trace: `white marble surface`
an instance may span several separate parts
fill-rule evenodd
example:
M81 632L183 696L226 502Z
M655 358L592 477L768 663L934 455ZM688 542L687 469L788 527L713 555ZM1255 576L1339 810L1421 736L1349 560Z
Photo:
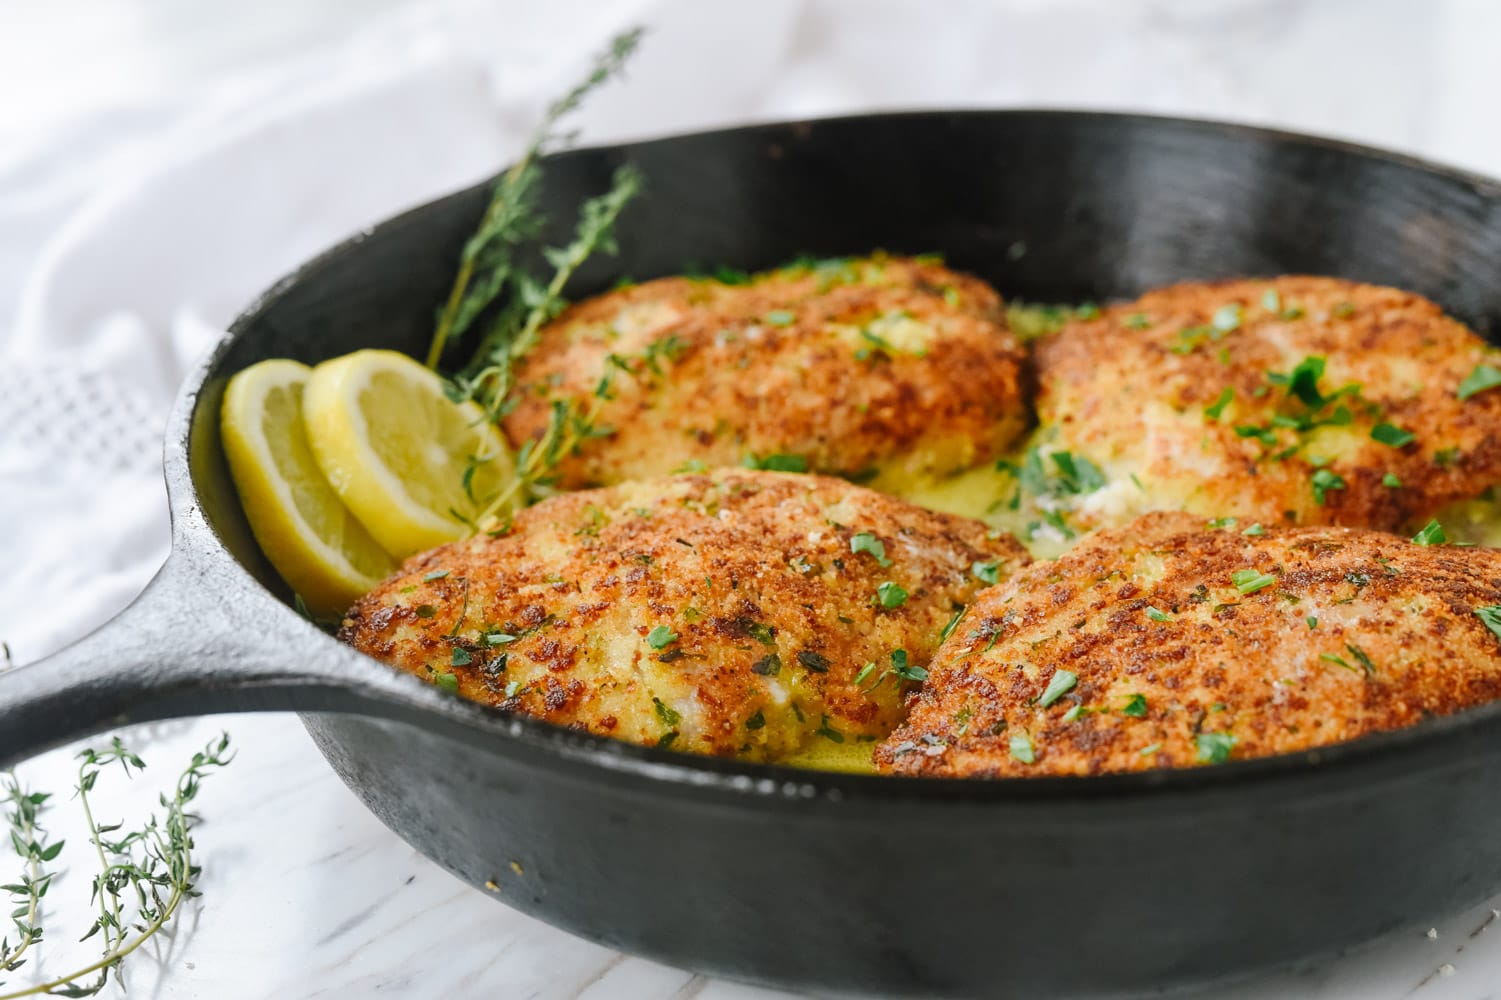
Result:
M881 107L1020 104L1131 108L1263 122L1376 142L1501 175L1501 131L1492 127L1501 67L1493 57L1501 6L1488 0L1024 0L940 4L774 0L732 6L688 0L532 3L274 0L233 10L192 0L7 0L0 9L0 155L0 400L24 398L48 419L0 425L0 634L26 662L100 622L137 592L165 551L165 514L151 445L178 372L245 300L273 276L341 234L486 172L517 144L539 103L613 25L639 16L657 28L626 86L600 95L583 116L587 135L602 138L753 119ZM165 950L129 962L130 995L151 997L464 996L625 998L775 996L611 953L523 917L457 883L387 831L336 780L294 718L265 716L160 724L135 736L156 780L222 727L232 734L241 757L207 785L200 803L204 891ZM1216 996L1479 1000L1501 990L1501 930L1488 905L1306 972L1243 985ZM49 896L49 969L64 963L83 916L84 873L75 869ZM74 764L62 750L23 764L22 779L56 790L68 788ZM153 800L141 787L106 806L124 812ZM67 835L69 803L59 800L56 827ZM110 420L87 410L111 399ZM75 433L49 439L64 419Z

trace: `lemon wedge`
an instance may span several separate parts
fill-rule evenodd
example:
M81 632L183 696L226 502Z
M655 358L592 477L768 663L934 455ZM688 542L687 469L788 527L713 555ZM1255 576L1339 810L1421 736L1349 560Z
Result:
M337 617L396 568L393 560L343 505L315 462L303 424L303 397L312 369L291 360L268 360L239 372L227 384L221 411L221 437L228 463L254 536L272 565L317 618Z
M449 400L440 376L403 354L386 350L363 350L322 363L313 370L304 395L304 418L314 458L340 499L385 550L397 559L470 535L477 517L514 481L514 460L500 434L476 403Z

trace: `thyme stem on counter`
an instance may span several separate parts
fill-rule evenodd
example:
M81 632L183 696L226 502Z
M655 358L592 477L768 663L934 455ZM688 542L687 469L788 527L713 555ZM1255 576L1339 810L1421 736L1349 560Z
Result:
M184 900L199 895L196 885L201 869L193 862L191 830L197 818L187 810L206 776L229 763L227 734L195 753L169 793L159 796L163 816L151 815L142 826L121 834L124 824L99 822L90 797L102 772L117 763L128 777L145 768L145 762L115 737L104 751L82 750L75 788L99 870L91 882L92 899L98 907L94 922L80 940L100 937L101 957L75 970L16 991L0 993L0 1000L42 995L85 997L100 993L127 957L171 923ZM19 947L0 941L0 971L13 972L23 964L22 955L42 938L40 903L53 877L41 867L59 856L64 842L48 844L37 821L48 794L25 792L13 774L7 774L5 787L11 843L27 867L20 882L0 887L22 902L11 915L21 937Z

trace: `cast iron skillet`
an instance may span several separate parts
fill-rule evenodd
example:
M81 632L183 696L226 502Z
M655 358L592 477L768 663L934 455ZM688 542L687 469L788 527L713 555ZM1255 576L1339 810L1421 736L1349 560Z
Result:
M393 830L453 873L513 906L603 944L719 976L822 991L965 996L1103 995L1208 984L1319 956L1474 904L1501 886L1501 703L1324 751L1180 772L996 782L846 776L749 765L622 745L477 707L347 649L297 616L248 532L221 454L216 421L226 377L262 358L287 356L311 363L364 346L421 353L460 246L481 214L487 191L476 187L407 213L325 254L274 288L247 312L180 393L166 437L165 462L173 519L173 555L143 595L111 624L48 660L0 674L0 765L101 728L189 713L295 709L338 774ZM579 200L606 187L611 168L630 158L644 168L651 190L623 219L621 258L593 263L573 292L705 266L767 267L799 254L942 251L952 265L993 281L1004 294L1048 302L1111 299L1177 280L1308 271L1398 285L1426 294L1488 335L1501 315L1501 185L1381 152L1255 129L1168 119L1043 111L884 115L753 127L567 153L548 162L545 199L560 241Z

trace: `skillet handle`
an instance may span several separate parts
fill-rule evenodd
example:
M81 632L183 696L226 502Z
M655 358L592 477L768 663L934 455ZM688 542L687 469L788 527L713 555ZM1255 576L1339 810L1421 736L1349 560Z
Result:
M211 713L272 710L347 711L393 716L412 699L395 680L395 671L370 671L354 651L328 643L313 625L292 615L268 594L214 584L214 569L177 548L135 602L102 627L51 656L29 664L0 671L0 767L102 729L167 718Z

